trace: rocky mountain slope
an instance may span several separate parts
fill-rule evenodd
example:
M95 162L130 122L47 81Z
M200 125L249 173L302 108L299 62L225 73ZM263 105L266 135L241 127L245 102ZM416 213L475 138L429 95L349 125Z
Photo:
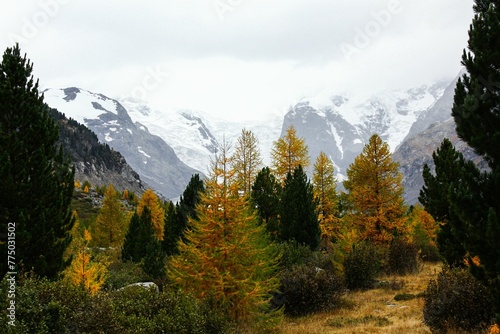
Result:
M148 106L146 102L135 99L130 98L119 101L127 110L133 121L145 125L151 133L158 136L174 149L179 158L188 165L207 174L209 170L210 162L214 157L219 144L223 139L227 142L235 144L243 128L252 131L258 139L262 157L267 166L270 162L270 150L274 141L279 138L282 120L282 115L270 115L266 120L240 122L230 121L210 116L200 111L184 110L173 110L153 109Z
M141 177L145 182L168 198L175 198L182 194L192 175L200 172L184 164L176 155L173 149L157 136L151 134L144 125L133 122L126 110L120 103L101 94L97 94L73 87L64 89L49 89L44 91L45 101L50 107L55 108L66 115L85 125L95 132L100 142L105 143L123 155L129 164Z
M143 183L140 177L127 163L124 157L118 152L111 149L107 144L103 144L99 142L96 134L86 127L72 119L69 119L55 109L50 109L51 116L55 119L59 126L59 143L70 157L72 162L75 167L75 180L82 182L88 180L92 185L99 186L112 184L116 189L121 190L127 189L139 195L143 193L146 189L147 185Z
M312 165L321 151L325 153L333 160L339 181L345 180L346 170L360 152L373 134L377 134L388 143L393 152L408 134L412 126L422 113L437 102L444 92L447 82L440 82L435 84L402 91L383 92L371 95L329 95L304 99L291 108L284 118L282 130L282 135L289 126L294 126L299 136L304 138L308 146Z
M432 154L441 144L444 138L448 138L454 144L455 148L463 154L466 159L474 161L482 171L487 169L487 164L463 141L458 136L455 129L455 124L451 115L451 111L453 104L454 92L458 78L462 73L450 83L439 100L430 108L420 115L416 122L412 126L408 135L395 151L393 155L393 159L399 162L401 171L403 175L403 184L405 188L405 200L409 203L413 204L417 202L419 193L424 183L422 175L423 167L426 164L433 168Z

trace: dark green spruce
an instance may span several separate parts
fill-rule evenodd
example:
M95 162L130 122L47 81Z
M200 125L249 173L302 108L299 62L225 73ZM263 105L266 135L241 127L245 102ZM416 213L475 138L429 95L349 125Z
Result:
M166 211L165 228L164 232L163 249L167 255L173 255L178 254L178 242L182 237L188 225L189 219L197 219L197 215L195 209L200 200L200 194L205 191L203 180L200 178L199 174L194 174L191 179L177 204L169 203Z
M462 164L460 172L455 174L457 185L449 194L450 204L450 214L457 218L450 220L450 227L460 244L471 257L479 256L480 266L471 266L471 272L489 288L493 296L497 322L500 322L500 168L500 0L476 0L474 6L475 15L469 30L468 50L463 50L462 63L467 71L458 82L456 87L452 112L458 136L463 140L488 162L490 170L486 172L480 172L472 162L467 161Z
M251 201L256 210L261 221L261 223L265 224L267 230L274 239L277 238L279 230L279 216L280 198L282 193L282 189L279 182L272 173L269 167L264 167L257 175L251 191Z
M456 190L459 180L457 177L461 173L464 163L464 159L461 153L455 150L450 140L445 138L438 149L432 155L435 168L435 173L431 173L431 168L425 163L423 170L424 185L420 192L419 200L425 208L427 212L433 216L435 220L442 224L437 235L437 241L440 254L450 266L464 266L463 261L466 251L460 242L458 238L463 231L460 227L460 221L451 208L450 194Z
M58 138L58 128L43 101L43 95L39 94L37 81L35 82L32 75L33 65L27 58L22 56L18 45L6 49L0 67L0 229L1 239L0 276L13 269L7 266L7 246L6 242L7 224L15 224L15 261L19 269L33 272L38 275L53 279L69 264L63 260L63 255L71 240L69 233L74 223L70 206L74 184L74 171L70 166L69 160L63 153L62 149L56 145Z
M318 216L318 203L314 196L313 187L300 165L292 173L288 173L283 189L281 200L280 213L281 220L280 227L280 237L283 241L294 240L300 244L308 246L313 250L317 250L320 242L320 230Z

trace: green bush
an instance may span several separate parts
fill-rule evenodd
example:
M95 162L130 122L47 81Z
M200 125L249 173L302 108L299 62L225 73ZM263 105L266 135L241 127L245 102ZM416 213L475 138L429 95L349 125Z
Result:
M291 268L295 265L300 265L304 263L313 255L313 251L308 246L297 243L294 239L290 241L287 241L277 244L279 251L282 256L281 259L281 268Z
M135 286L112 292L102 292L95 295L89 295L81 288L72 286L60 281L52 282L45 279L30 278L20 279L16 291L16 327L9 326L6 333L104 333L108 334L147 333L198 333L202 334L231 333L233 325L226 316L226 312L210 301L204 301L200 302L191 297L167 288L160 292ZM7 323L7 298L5 293L0 299L2 308L0 312L0 318L3 324ZM2 291L6 291L7 283L5 279L1 282Z
M362 243L357 245L356 245L346 257L343 266L346 285L348 289L367 289L373 287L375 279L381 270L383 255L380 249L369 243Z
M485 287L465 269L456 268L449 270L445 270L438 275L437 280L431 280L425 292L424 318L424 322L430 327L433 332L440 333L449 330L460 330L470 332L479 330L491 324L493 320L492 299L490 291Z
M344 283L342 277L327 269L320 268L311 263L294 266L284 271L281 276L281 282L280 293L274 297L272 303L273 307L280 307L284 306L285 313L291 316L299 316L319 311L330 309L338 305L341 297L345 290Z
M418 253L419 250L416 244L401 238L394 238L391 242L389 249L388 262L388 269L389 273L394 274L401 275L412 274L418 272L420 268L420 263Z

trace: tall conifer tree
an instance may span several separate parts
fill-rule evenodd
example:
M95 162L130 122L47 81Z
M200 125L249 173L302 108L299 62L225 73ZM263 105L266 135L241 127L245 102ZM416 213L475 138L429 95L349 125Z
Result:
M481 266L472 266L472 273L490 287L494 295L497 323L500 322L500 254L499 242L500 238L500 71L500 0L476 0L474 7L475 14L469 32L468 51L464 50L462 62L467 71L458 82L456 87L452 112L456 125L457 134L488 162L491 171L482 174L471 162L464 165L457 191L451 194L452 208L460 220L464 237L460 240L465 249L472 257L479 256Z
M393 161L388 145L378 135L374 134L364 148L362 152L349 167L347 174L348 179L343 183L348 193L349 201L352 207L349 218L358 229L362 239L366 239L379 244L388 245L394 236L405 232L406 212L403 196L402 175L399 171L399 164Z
M6 236L8 223L16 223L16 262L26 270L32 270L39 275L54 279L69 263L63 260L63 255L71 240L70 232L74 222L70 207L74 183L74 172L69 165L69 160L56 145L58 137L58 127L48 113L48 108L43 101L43 94L39 94L38 81L34 82L32 74L33 66L26 56L22 57L18 45L6 49L0 67L0 235ZM7 268L7 243L3 236L0 242L0 276L16 268Z
M275 240L278 238L280 204L280 200L282 192L282 188L280 183L273 175L269 167L264 167L257 175L254 183L252 187L251 198L251 203L256 209L262 223L266 226L267 230Z
M420 192L419 199L420 203L424 206L426 211L432 215L436 221L440 222L441 227L437 233L437 242L440 253L449 265L454 266L463 266L463 262L466 252L464 248L457 237L458 234L463 233L459 227L461 223L451 209L452 204L450 200L450 194L456 191L458 184L459 176L464 162L462 154L454 149L453 145L449 139L444 139L440 147L432 155L436 173L432 174L429 166L425 164L423 170L424 185Z
M285 181L281 201L279 233L281 239L285 241L290 240L294 240L301 244L308 246L313 250L318 249L320 242L320 229L318 215L318 200L315 196L313 187L302 168L300 164L293 173L289 173Z
M262 164L262 160L260 152L258 139L255 136L252 131L243 129L240 136L237 140L235 151L232 158L232 167L236 170L238 182L240 183L241 191L246 194L249 194L252 186L258 173L259 169Z
M200 200L201 195L205 190L203 182L198 174L194 174L191 179L177 204L169 203L166 215L165 224L165 229L164 238L162 243L164 252L168 255L178 254L178 249L177 245L179 240L183 238L183 234L187 228L189 219L197 219L197 215L195 209Z
M275 177L282 182L284 182L288 174L293 174L296 168L300 165L302 169L307 169L310 163L308 151L308 148L303 138L298 137L296 130L292 125L286 130L286 134L273 143L273 147L271 153L273 161L273 169Z
M201 196L201 200L196 209L198 219L190 219L185 242L180 240L179 247L180 254L173 257L169 264L169 277L184 290L201 299L210 297L227 308L236 321L246 327L272 319L274 312L268 313L267 307L272 293L278 286L278 280L275 274L277 267L277 260L275 248L270 242L263 226L259 226L258 221L249 205L247 196L240 196L239 187L234 171L230 167L228 146L224 145L219 151L219 155L214 162L210 176L206 181L206 191Z

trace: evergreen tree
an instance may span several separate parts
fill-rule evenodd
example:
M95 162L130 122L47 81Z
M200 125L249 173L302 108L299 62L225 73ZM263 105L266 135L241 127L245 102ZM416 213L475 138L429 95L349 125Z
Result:
M329 248L331 243L339 236L340 224L336 186L336 180L334 174L334 167L332 161L324 152L320 152L314 165L313 180L314 193L318 201L319 220L320 222L322 246L324 248Z
M103 204L100 210L93 228L94 232L93 238L97 247L113 247L120 246L123 240L126 230L124 210L124 206L117 197L114 187L110 184L106 190L104 196Z
M420 192L419 199L420 203L424 206L426 211L432 215L435 220L441 223L441 227L437 234L437 241L439 252L450 266L463 266L463 262L466 251L463 246L456 237L462 231L458 228L461 224L459 219L453 212L451 208L452 204L450 200L450 195L457 190L459 176L462 171L462 167L464 163L462 154L454 149L453 145L449 139L444 139L439 148L432 155L435 168L435 175L431 173L430 167L425 163L423 171L424 185Z
M58 128L48 111L38 90L38 80L35 84L32 75L33 65L25 56L21 57L19 46L6 49L0 68L0 235L6 236L8 223L16 224L16 262L26 270L33 270L36 274L54 279L69 263L63 260L63 255L71 240L70 232L74 222L70 207L74 185L74 171L69 166L69 160L56 145L58 137ZM0 253L4 255L0 257L0 275L17 269L7 267L7 240L4 236L0 242Z
M468 162L464 165L457 191L451 194L452 208L461 223L460 229L464 232L458 238L471 257L479 257L481 266L471 266L471 270L474 275L491 288L495 299L494 303L498 324L500 321L500 252L498 241L500 237L500 93L500 2L496 0L476 0L474 7L475 15L469 30L468 50L463 52L462 63L467 71L458 82L456 86L452 114L456 124L457 134L487 161L491 170L481 174L472 163Z
M238 181L244 194L249 194L259 169L262 164L262 160L260 152L258 139L255 136L250 130L243 129L240 136L237 140L237 144L235 148L235 151L232 157L232 165L236 172Z
M125 261L140 262L141 257L140 251L140 247L143 247L139 243L139 237L141 229L141 223L140 216L135 212L131 218L127 232L125 235L124 243L122 249L122 260Z
M185 291L200 299L211 298L230 311L232 318L244 327L275 319L275 312L271 312L267 309L272 292L278 288L278 280L275 274L277 267L277 258L276 253L263 228L258 222L248 203L248 197L239 195L239 187L234 171L230 167L228 148L225 144L213 164L210 177L206 181L206 191L201 196L201 200L196 209L198 218L189 220L190 226L186 233L186 242L181 240L179 244L180 254L173 257L169 264L169 277Z
M303 138L298 137L294 127L290 126L286 131L285 135L276 141L274 142L271 154L273 161L273 168L274 174L279 181L284 182L288 174L293 174L295 169L300 165L301 165L303 169L307 169L310 163L307 146Z
M203 182L200 178L199 174L195 174L191 178L179 201L176 205L170 203L167 208L167 212L165 220L165 232L163 242L163 249L167 255L178 254L178 242L182 237L188 225L188 221L190 218L197 219L197 215L195 209L200 200L200 195L205 191Z
M364 147L363 151L348 168L347 173L348 178L344 183L352 207L349 218L357 228L362 239L367 239L373 242L388 246L394 235L403 235L405 231L406 215L406 208L403 197L402 175L399 171L399 165L392 160L388 144L375 134L370 139L368 144Z
M269 167L264 167L257 175L254 183L252 187L251 198L251 203L256 209L258 215L261 221L274 239L278 237L280 201L282 190L281 184L276 180Z
M320 242L320 229L318 217L318 201L315 197L313 188L300 164L294 171L293 174L289 173L285 181L281 200L280 215L281 219L280 226L280 237L283 241L294 240L300 244L307 245L310 249L314 250L318 249Z
M147 257L149 249L156 249L156 243L160 243L156 237L156 233L153 227L153 218L149 209L149 207L145 206L140 216L136 213L132 216L129 227L127 232L122 250L122 259L125 261L130 261L138 263Z
M152 225L155 232L155 235L158 240L163 240L164 234L164 227L165 213L161 201L152 189L147 189L143 194L138 204L137 209L138 214L142 217L143 208L147 207L152 220Z

